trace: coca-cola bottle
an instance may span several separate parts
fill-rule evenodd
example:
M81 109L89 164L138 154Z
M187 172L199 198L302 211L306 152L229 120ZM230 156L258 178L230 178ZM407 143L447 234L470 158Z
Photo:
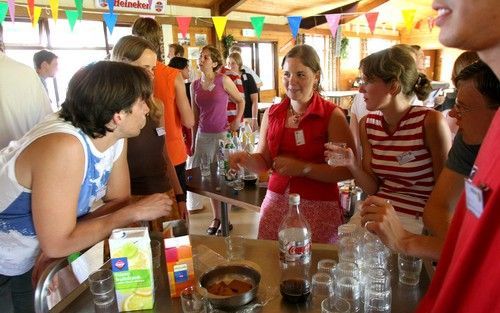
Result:
M309 270L311 258L311 232L309 224L299 211L300 195L296 194L290 194L289 199L289 208L288 212L281 222L278 235L280 254L280 260L281 276L280 291L283 297L287 302L296 303L305 302L310 294L310 281Z

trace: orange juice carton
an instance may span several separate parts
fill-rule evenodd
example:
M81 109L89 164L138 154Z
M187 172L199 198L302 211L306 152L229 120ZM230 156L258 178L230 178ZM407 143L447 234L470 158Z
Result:
M172 298L179 297L182 290L190 286L193 286L195 282L191 243L190 245L189 236L180 236L182 237L164 238L165 254L168 278L170 289L170 294Z
M135 228L114 229L109 239L111 262L119 311L127 311L153 309L154 304L154 289L152 255L150 244L150 240L147 227L139 227Z

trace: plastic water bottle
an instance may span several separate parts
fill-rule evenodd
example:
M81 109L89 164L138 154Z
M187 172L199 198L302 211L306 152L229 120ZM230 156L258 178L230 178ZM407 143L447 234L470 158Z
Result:
M296 194L290 194L289 199L289 208L288 212L281 222L278 235L280 254L281 281L280 286L280 291L284 299L289 302L294 303L304 302L308 299L311 287L309 271L311 259L311 232L310 227L305 218L301 215L299 207L300 201L300 195Z

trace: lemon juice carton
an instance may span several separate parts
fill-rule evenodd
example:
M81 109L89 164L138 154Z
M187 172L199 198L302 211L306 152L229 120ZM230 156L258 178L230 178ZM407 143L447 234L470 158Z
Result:
M172 298L179 297L182 290L190 286L194 285L195 281L193 261L191 244L190 243L189 236L168 238L164 239L165 254L170 291L170 295Z
M152 309L154 304L154 288L152 258L148 228L144 227L126 228L113 230L109 240L111 263L119 311L128 311Z

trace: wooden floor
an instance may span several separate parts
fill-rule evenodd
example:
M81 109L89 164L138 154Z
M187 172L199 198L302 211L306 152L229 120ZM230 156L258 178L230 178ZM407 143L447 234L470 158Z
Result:
M253 211L240 208L233 206L229 213L230 222L234 225L231 234L244 236L246 238L256 239L258 231L259 214ZM206 235L206 230L213 218L211 204L209 198L199 196L203 207L201 210L190 212L189 219L189 233L197 235Z

